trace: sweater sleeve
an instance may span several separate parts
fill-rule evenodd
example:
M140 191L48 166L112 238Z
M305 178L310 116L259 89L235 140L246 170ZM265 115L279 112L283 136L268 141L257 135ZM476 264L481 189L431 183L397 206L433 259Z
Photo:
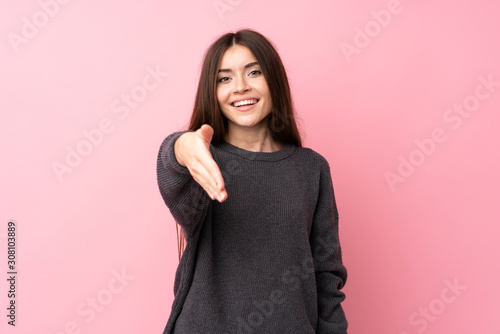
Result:
M180 165L175 157L174 146L176 140L183 134L192 130L182 131L171 133L162 143L159 152L157 162L157 181L161 195L175 220L182 228L188 241L198 226L202 223L207 211L211 199L205 191L194 179L191 175L187 167ZM210 144L210 151L214 148Z
M328 162L324 159L321 165L320 184L318 200L316 205L310 237L310 241L313 254L318 297L318 318L317 334L343 334L347 333L347 320L341 305L340 304L345 298L345 294L341 291L347 279L347 272L342 262L341 250L338 229L338 213L334 195L333 186Z

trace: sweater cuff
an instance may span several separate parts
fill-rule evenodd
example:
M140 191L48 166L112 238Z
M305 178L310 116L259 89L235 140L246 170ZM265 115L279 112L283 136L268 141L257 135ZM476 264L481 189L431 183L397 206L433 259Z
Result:
M162 158L164 162L164 165L170 165L174 169L179 172L185 174L190 174L189 170L186 166L182 166L177 160L175 154L175 143L178 138L183 134L189 132L194 132L194 130L188 130L182 131L172 133L165 141L166 147L164 147L164 155ZM166 164L166 160L168 163Z

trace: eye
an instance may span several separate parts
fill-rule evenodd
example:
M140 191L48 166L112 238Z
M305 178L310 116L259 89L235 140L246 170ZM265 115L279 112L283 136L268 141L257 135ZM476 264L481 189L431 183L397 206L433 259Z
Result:
M259 70L254 70L250 72L249 75L256 75L261 74L263 73Z
M222 77L218 79L217 82L220 83L225 82L230 79L228 78L230 77Z

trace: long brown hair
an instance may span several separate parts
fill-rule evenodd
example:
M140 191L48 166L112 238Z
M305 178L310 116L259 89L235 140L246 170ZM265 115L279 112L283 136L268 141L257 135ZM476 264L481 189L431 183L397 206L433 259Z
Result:
M273 107L269 118L269 127L272 138L278 142L287 143L302 147L301 137L295 121L295 113L288 80L284 66L273 44L261 34L248 28L232 33L227 33L218 38L207 50L204 57L192 115L188 129L196 131L204 124L210 125L214 130L211 143L216 144L224 140L227 129L227 119L221 111L217 98L217 75L222 57L225 51L230 47L237 44L245 46L252 52L260 66L270 91ZM176 226L179 256L179 260L185 247L185 240L182 228Z

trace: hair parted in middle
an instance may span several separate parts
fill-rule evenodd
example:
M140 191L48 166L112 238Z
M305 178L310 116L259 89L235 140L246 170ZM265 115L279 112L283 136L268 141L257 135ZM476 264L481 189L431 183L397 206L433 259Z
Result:
M224 140L227 129L227 119L221 111L217 98L217 75L224 52L230 47L238 44L245 46L252 52L260 66L270 91L273 107L269 118L269 127L272 138L277 141L291 144L301 147L302 143L300 134L295 121L295 112L292 101L289 83L284 66L275 48L269 40L259 33L250 29L245 29L232 33L227 33L218 38L207 50L204 57L193 110L189 126L189 130L197 131L204 123L210 125L214 130L212 145Z

